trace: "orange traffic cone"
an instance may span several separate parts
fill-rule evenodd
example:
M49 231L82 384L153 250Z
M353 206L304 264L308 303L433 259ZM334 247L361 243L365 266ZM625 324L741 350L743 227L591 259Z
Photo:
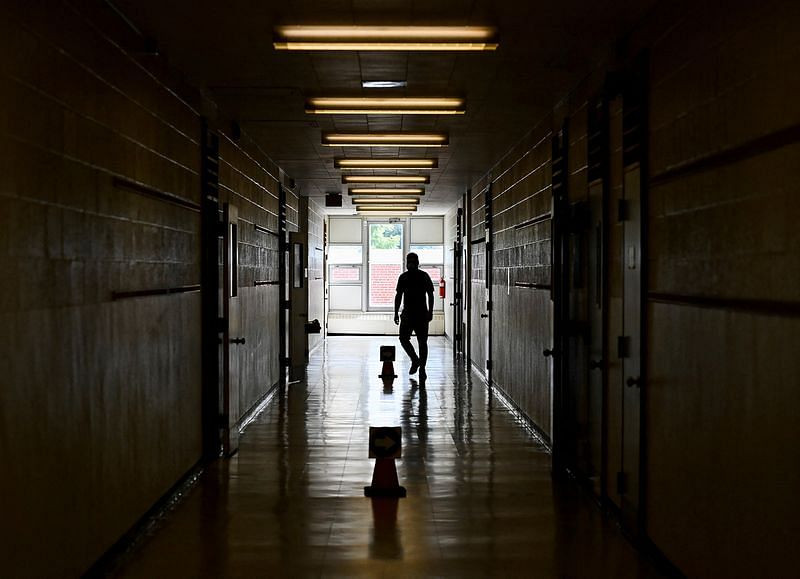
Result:
M406 497L406 491L405 487L399 485L395 462L395 458L376 458L371 485L364 487L364 494L368 497Z

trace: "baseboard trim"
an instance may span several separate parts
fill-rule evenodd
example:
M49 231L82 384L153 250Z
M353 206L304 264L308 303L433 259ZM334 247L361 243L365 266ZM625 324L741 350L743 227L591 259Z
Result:
M245 430L266 408L270 403L278 391L281 382L280 380L273 384L267 391L239 420L236 425L236 427L241 435Z
M159 530L165 519L181 505L196 486L208 463L201 459L188 472L145 512L127 532L122 535L82 576L91 579L113 576L145 542Z

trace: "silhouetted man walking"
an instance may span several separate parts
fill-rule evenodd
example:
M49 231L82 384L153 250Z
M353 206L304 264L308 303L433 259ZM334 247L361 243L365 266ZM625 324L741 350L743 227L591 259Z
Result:
M426 378L426 372L428 327L433 315L433 285L431 279L427 273L419 269L419 259L417 253L408 253L406 263L407 271L400 275L397 285L395 298L394 319L395 323L400 325L399 332L400 343L410 358L412 363L409 374L414 374L419 367L421 380ZM418 357L410 341L412 331L417 335L419 355ZM403 305L402 316L397 315L402 301Z

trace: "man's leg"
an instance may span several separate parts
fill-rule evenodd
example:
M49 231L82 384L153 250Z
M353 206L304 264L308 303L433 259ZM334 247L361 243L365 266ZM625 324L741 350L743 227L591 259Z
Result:
M427 344L429 327L429 323L427 320L418 322L415 326L415 332L417 337L419 350L419 363L424 372L428 356L428 346Z
M411 343L410 339L413 328L412 324L406 319L401 317L401 321L399 329L399 338L401 345L409 357L412 363L412 373L416 372L416 368L419 364L419 359Z

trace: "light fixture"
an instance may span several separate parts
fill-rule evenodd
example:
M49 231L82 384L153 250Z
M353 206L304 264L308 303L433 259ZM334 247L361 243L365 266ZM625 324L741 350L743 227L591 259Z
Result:
M383 159L377 158L334 158L334 167L340 169L430 169L438 167L438 159L434 158L408 158L404 159L390 158Z
M493 27L481 26L323 26L287 25L274 27L273 47L278 50L294 50L429 51L492 51L498 48L497 30Z
M387 195L399 195L403 196L408 195L421 196L425 193L424 188L351 188L348 192L349 196L360 195L376 196L377 197Z
M391 88L402 88L407 86L407 81L396 81L384 80L382 81L362 81L362 88L382 89Z
M319 97L307 99L305 111L310 114L382 114L386 115L403 114L465 114L465 99L458 97L363 97L358 98L344 97Z
M406 197L407 198L367 197L354 197L351 202L356 205L385 204L412 204L419 205L419 199Z
M449 137L447 133L322 133L322 146L339 146L344 147L367 146L418 147L441 147L449 145Z
M371 205L367 206L361 205L357 205L356 210L360 212L371 211L407 211L412 212L417 211L417 205Z
M342 183L346 184L353 183L418 183L427 184L431 181L429 176L419 176L397 175L393 176L385 175L376 176L366 175L347 175L342 177Z
M389 217L394 218L401 217L405 217L414 215L414 212L396 211L387 211L383 210L385 211L365 212L363 211L355 213L355 215L360 215L372 217Z

